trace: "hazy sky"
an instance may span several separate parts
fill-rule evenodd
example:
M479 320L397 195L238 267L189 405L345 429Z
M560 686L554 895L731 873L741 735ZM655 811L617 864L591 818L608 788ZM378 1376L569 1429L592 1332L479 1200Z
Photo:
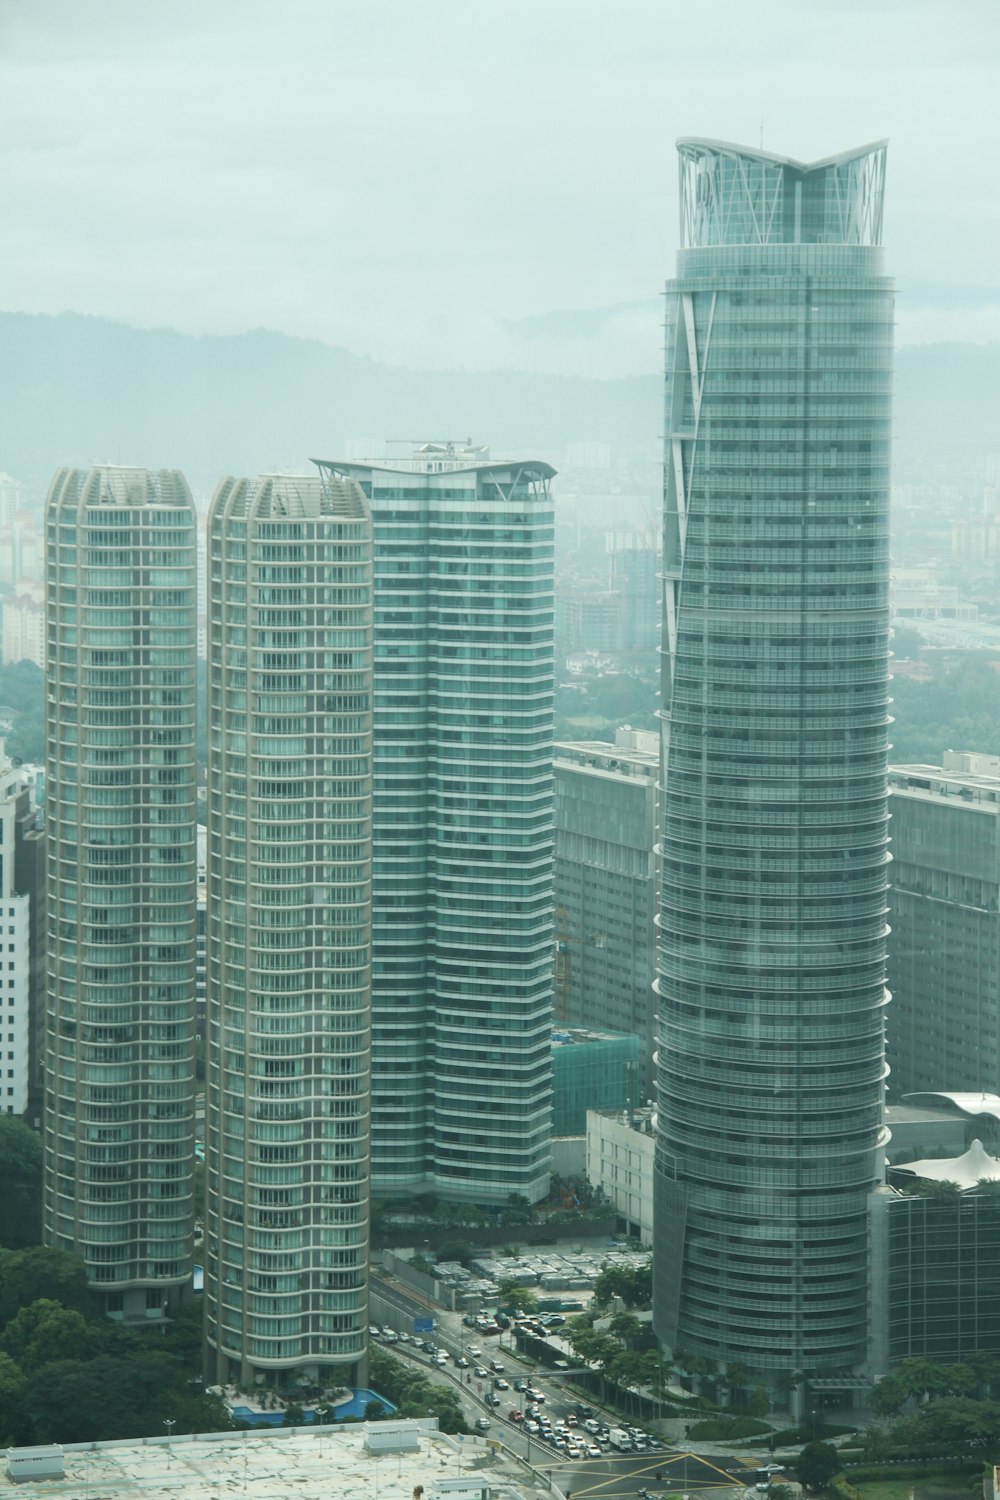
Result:
M235 332L260 325L321 339L400 364L485 368L501 364L606 375L659 367L658 296L673 263L677 237L675 138L699 134L759 144L807 160L889 135L887 247L901 291L900 340L999 338L1000 0L281 0L0 0L0 307L35 312L77 311L190 332ZM592 319L544 319L553 310L604 310Z

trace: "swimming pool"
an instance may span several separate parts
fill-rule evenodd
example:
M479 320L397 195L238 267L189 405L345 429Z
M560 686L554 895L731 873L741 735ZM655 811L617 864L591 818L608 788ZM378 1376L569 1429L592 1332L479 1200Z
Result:
M336 1421L349 1417L364 1418L367 1404L374 1400L379 1401L390 1416L398 1410L388 1399L373 1390L363 1388L354 1390L350 1401L336 1404ZM255 1425L283 1426L285 1414L281 1411L257 1411L247 1406L230 1406L231 1415L237 1420ZM305 1418L307 1425L316 1421L315 1409L305 1409Z

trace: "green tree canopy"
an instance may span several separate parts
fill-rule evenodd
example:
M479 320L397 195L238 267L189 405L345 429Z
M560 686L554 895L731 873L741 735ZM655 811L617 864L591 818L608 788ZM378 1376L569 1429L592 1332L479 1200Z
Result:
M3 1193L0 1199L0 1246L16 1249L39 1245L41 1237L42 1163L41 1141L35 1131L13 1116L0 1115L0 1181L3 1185Z
M91 1328L81 1314L50 1299L39 1299L21 1309L9 1322L0 1337L0 1348L15 1359L25 1374L31 1374L42 1366L57 1361L88 1359L92 1352L94 1340Z
M87 1285L85 1268L80 1258L66 1251L40 1246L20 1250L0 1251L0 1329L5 1328L21 1308L40 1299L49 1299L89 1316L94 1312L94 1304Z
M796 1463L796 1470L799 1480L806 1489L817 1490L825 1488L842 1467L838 1452L831 1444L819 1441L813 1441L804 1446Z

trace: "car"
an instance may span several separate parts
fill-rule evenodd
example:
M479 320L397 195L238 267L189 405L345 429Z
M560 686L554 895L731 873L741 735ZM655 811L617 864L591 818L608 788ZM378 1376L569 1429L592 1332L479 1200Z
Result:
M441 1366L446 1365L449 1360L449 1356L447 1352L443 1350L438 1350L434 1356L435 1363Z
M529 1384L525 1388L525 1394L531 1400L537 1402L544 1402L545 1398L544 1393Z
M486 1403L494 1407L501 1405L501 1400L500 1396L493 1392L489 1392L485 1397Z
M602 1457L602 1449L596 1444L592 1443L587 1446L586 1452L588 1457L593 1458L598 1458Z
M399 1331L398 1338L399 1342L404 1343L410 1342L410 1335L405 1331Z
M514 1383L514 1389L518 1392L526 1392L528 1388L528 1382L523 1378L517 1378Z
M482 1349L475 1345L470 1344L465 1351L471 1359L479 1359L482 1355Z
M475 1429L479 1432L487 1432L490 1427L490 1421L486 1416L475 1419Z
M398 1335L393 1329L383 1328L383 1338L384 1342L392 1344L398 1342Z
M461 1369L467 1369L471 1366L469 1360L463 1356L458 1356L455 1360L456 1366Z
M475 1365L474 1373L477 1378L484 1379L489 1378L489 1373L486 1368L481 1365Z
M508 1391L510 1388L509 1382L504 1378L497 1375L494 1379L494 1389Z
M769 1475L779 1474L785 1472L785 1466L778 1464L769 1464L762 1468L761 1473L766 1473Z
M577 1416L571 1412L566 1415L565 1420L567 1426L571 1428L577 1428Z
M524 1418L524 1414L517 1408L512 1408L509 1412L508 1416L510 1421L516 1424L523 1422Z
M381 1328L377 1325L371 1324L373 1325L369 1325L369 1336L373 1338L381 1338Z
M533 1434L538 1434L540 1430L538 1422L532 1418L527 1418L524 1424L525 1430Z
M584 1421L583 1425L586 1430L593 1434L599 1433L601 1429L601 1425L595 1418L589 1418Z
M499 1328L503 1331L507 1330L510 1326L510 1317L498 1312L495 1316L495 1320Z
M472 1328L476 1327L476 1318L472 1315L465 1315L462 1320L462 1322L465 1327Z
M505 1373L505 1367L499 1360L493 1360L489 1362L489 1368L496 1374L501 1375Z
M553 1446L560 1452L565 1452L567 1449L567 1441L565 1437L556 1435L553 1439Z

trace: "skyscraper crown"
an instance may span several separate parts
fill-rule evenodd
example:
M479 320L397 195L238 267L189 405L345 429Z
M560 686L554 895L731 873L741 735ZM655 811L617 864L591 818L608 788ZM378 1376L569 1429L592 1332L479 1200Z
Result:
M681 242L684 248L756 245L822 243L845 246L875 246L881 243L887 141L881 141L809 164L759 150L708 139L683 138L679 141Z

